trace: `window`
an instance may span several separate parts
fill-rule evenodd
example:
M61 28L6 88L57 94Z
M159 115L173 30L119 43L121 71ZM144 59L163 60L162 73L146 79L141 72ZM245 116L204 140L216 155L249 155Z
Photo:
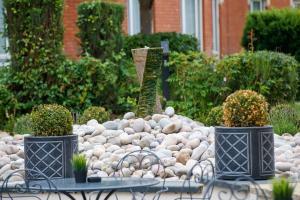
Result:
M182 31L183 33L192 35L199 39L199 45L202 49L202 6L202 0L183 0L181 1L182 21Z
M128 0L128 19L129 17L128 23L129 27L128 31L129 35L133 35L141 32L140 11L140 5L139 0Z
M300 0L293 0L293 7L296 8L300 8Z
M219 29L219 0L212 0L212 19L213 25L212 23L213 39L213 44L212 53L215 55L220 55L220 45L219 34L220 36Z
M6 37L4 37L4 26L5 28L4 21L4 17L3 0L0 0L0 66L6 63L9 57L7 52L6 50L8 45L8 41Z
M266 7L266 0L250 0L250 8L251 12L257 11L261 11L265 9Z

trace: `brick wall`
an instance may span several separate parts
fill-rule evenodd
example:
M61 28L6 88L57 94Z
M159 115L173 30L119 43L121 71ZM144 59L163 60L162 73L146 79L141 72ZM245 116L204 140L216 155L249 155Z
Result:
M209 55L212 55L213 40L212 23L212 0L203 0L203 40L204 38L203 44L203 48L205 52Z
M290 7L291 5L291 0L270 0L271 6L272 7L279 8Z

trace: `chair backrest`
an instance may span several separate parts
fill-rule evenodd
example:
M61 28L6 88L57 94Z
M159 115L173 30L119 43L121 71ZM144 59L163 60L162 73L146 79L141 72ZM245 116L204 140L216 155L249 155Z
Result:
M205 199L227 200L256 200L260 199L261 200L263 199L268 200L268 197L265 192L259 185L255 180L248 176L241 174L241 175L233 180L221 180L222 177L219 177L210 181L206 186L203 197ZM212 189L218 187L218 190L212 194Z
M201 160L196 163L191 167L187 173L187 176L183 183L181 190L180 197L176 199L198 199L200 194L194 193L191 188L192 184L192 183L201 184L204 186L210 183L210 181L215 179L215 172L214 165L210 160L206 159L205 160ZM213 191L213 184L209 191L207 191L207 195L206 199L210 199L211 196ZM183 194L187 193L187 196ZM200 199L204 199L202 198L200 198Z
M34 199L42 200L41 199L49 200L51 195L51 200L57 200L55 199L61 200L60 194L57 193L57 189L54 183L42 173L38 171L34 170L24 169L19 169L21 170L16 170L6 176L4 180L1 185L0 192L0 200L8 200L6 199L12 200L23 199L21 200L29 199L27 200ZM31 178L28 178L28 174L35 175L32 177L39 177L39 180Z
M114 170L114 176L130 177L153 178L160 178L161 180L161 186L159 190L153 198L154 199L159 199L161 193L167 191L167 187L166 189L165 184L166 173L164 165L159 157L153 152L145 150L139 150L128 153L124 157L120 159L117 165ZM142 195L140 195L139 199L144 199L147 192L148 192L148 188L144 188L144 190ZM135 195L135 191L131 191L133 195Z

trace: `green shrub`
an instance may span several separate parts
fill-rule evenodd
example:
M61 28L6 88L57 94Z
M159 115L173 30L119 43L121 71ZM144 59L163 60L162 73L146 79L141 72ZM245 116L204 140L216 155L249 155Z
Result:
M11 58L11 65L14 70L24 72L30 69L39 68L40 72L39 76L43 77L45 82L50 79L51 75L47 73L47 70L57 67L60 63L62 55L63 27L62 22L63 0L24 0L20 1L10 0L5 0L3 1L6 12L7 33L9 40L9 50Z
M5 125L8 121L9 119L13 119L15 116L16 111L17 107L17 101L13 94L3 85L0 84L0 124L0 129L2 129L7 125ZM5 128L6 130L11 128Z
M225 101L223 105L224 119L224 125L228 127L244 127L261 126L265 126L268 122L268 104L266 101L264 96L253 91L249 90L239 90L228 96Z
M300 42L300 9L271 9L271 10L260 12L255 12L248 15L246 23L242 40L242 44L246 49L250 49L249 44L251 44L251 40L253 40L253 44L254 50L266 50L277 51L293 55L300 62L300 48L299 50ZM254 38L250 39L249 34L253 30Z
M27 114L22 116L18 118L17 118L13 128L13 132L17 134L31 134L33 133L32 126L32 122L31 115Z
M111 114L102 107L92 106L88 108L87 108L80 117L79 119L79 123L82 124L86 124L89 120L94 119L95 119L100 123L102 123L110 119L110 115Z
M87 165L87 161L86 157L82 154L74 154L72 158L72 161L71 161L73 169L75 172L86 171L87 171L88 166Z
M281 135L284 133L296 134L298 132L300 123L300 117L299 113L295 108L295 106L288 104L280 104L271 108L269 116L271 124L273 125L274 131L277 134Z
M221 106L217 106L213 108L212 108L208 114L206 120L206 125L211 126L219 126L223 124L223 107Z
M33 131L34 131L33 135L38 136L60 136L72 134L72 125L73 121L72 116L69 110L62 106L55 104L48 104L46 105L40 105L34 109L32 113L31 114Z
M146 46L151 47L160 47L161 45L161 41L165 40L169 40L169 45L170 51L175 51L183 53L187 53L189 51L197 51L198 49L198 42L196 38L190 35L177 33L173 32L160 32L162 33L144 34L140 33L140 34L125 37L124 44L124 50L126 54L127 57L131 57L131 49L142 48Z
M226 93L222 94L226 96L235 91L241 89L248 89L256 91L265 96L268 102L273 105L282 102L295 100L298 87L298 76L297 72L299 68L299 63L292 57L281 53L264 51L260 51L256 52L247 52L231 55L226 57L217 64L217 76L225 80L222 87L226 87Z
M109 58L113 53L121 50L122 46L122 24L124 16L124 7L119 4L97 1L88 1L81 3L78 7L78 17L77 24L80 30L78 35L81 41L81 45L83 54L88 54L94 57L99 58Z
M223 102L224 99L220 98L222 93L225 88L221 87L222 79L217 78L214 69L215 60L213 58L209 58L203 53L196 51L190 51L187 53L179 53L175 52L171 53L169 65L170 65L171 75L168 80L170 85L170 98L171 100L167 102L168 105L173 106L178 113L182 114L194 119L199 120L204 122L208 113L212 107L219 105Z
M292 200L292 196L294 191L294 187L291 184L287 179L282 177L282 178L276 180L276 179L273 180L272 185L272 191L273 199L276 200Z

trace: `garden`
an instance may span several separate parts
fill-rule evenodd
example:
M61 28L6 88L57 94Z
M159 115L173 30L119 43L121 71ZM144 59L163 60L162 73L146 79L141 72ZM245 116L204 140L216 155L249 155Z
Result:
M211 57L198 50L198 40L190 35L171 32L125 36L122 31L123 12L124 7L118 4L94 1L81 3L77 10L78 14L77 25L79 29L78 37L81 42L81 57L77 60L70 60L63 54L63 27L62 22L63 0L19 1L4 0L7 28L5 33L9 39L10 64L0 68L0 123L0 143L0 183L16 170L25 169L37 170L52 178L74 177L72 170L89 177L109 177L117 174L126 177L160 178L169 181L183 181L187 179L191 170L195 173L204 173L193 168L198 162L203 160L213 163L215 168L205 172L226 179L234 179L242 174L258 180L276 177L288 177L288 179L274 180L274 197L282 195L281 190L286 185L286 192L291 196L293 189L288 181L298 180L300 171L300 104L299 71L300 11L288 9L268 11L250 14L247 19L243 37L241 42L245 49L241 52L221 58ZM119 169L120 160L127 154L136 151L151 151L163 162L163 171L158 163L147 170L128 165ZM170 51L167 66L170 72L167 82L169 86L169 98L163 97L161 76L163 51L160 47L163 40L168 40ZM60 141L69 149L60 154ZM26 174L32 178L35 174ZM281 32L280 37L276 33Z

